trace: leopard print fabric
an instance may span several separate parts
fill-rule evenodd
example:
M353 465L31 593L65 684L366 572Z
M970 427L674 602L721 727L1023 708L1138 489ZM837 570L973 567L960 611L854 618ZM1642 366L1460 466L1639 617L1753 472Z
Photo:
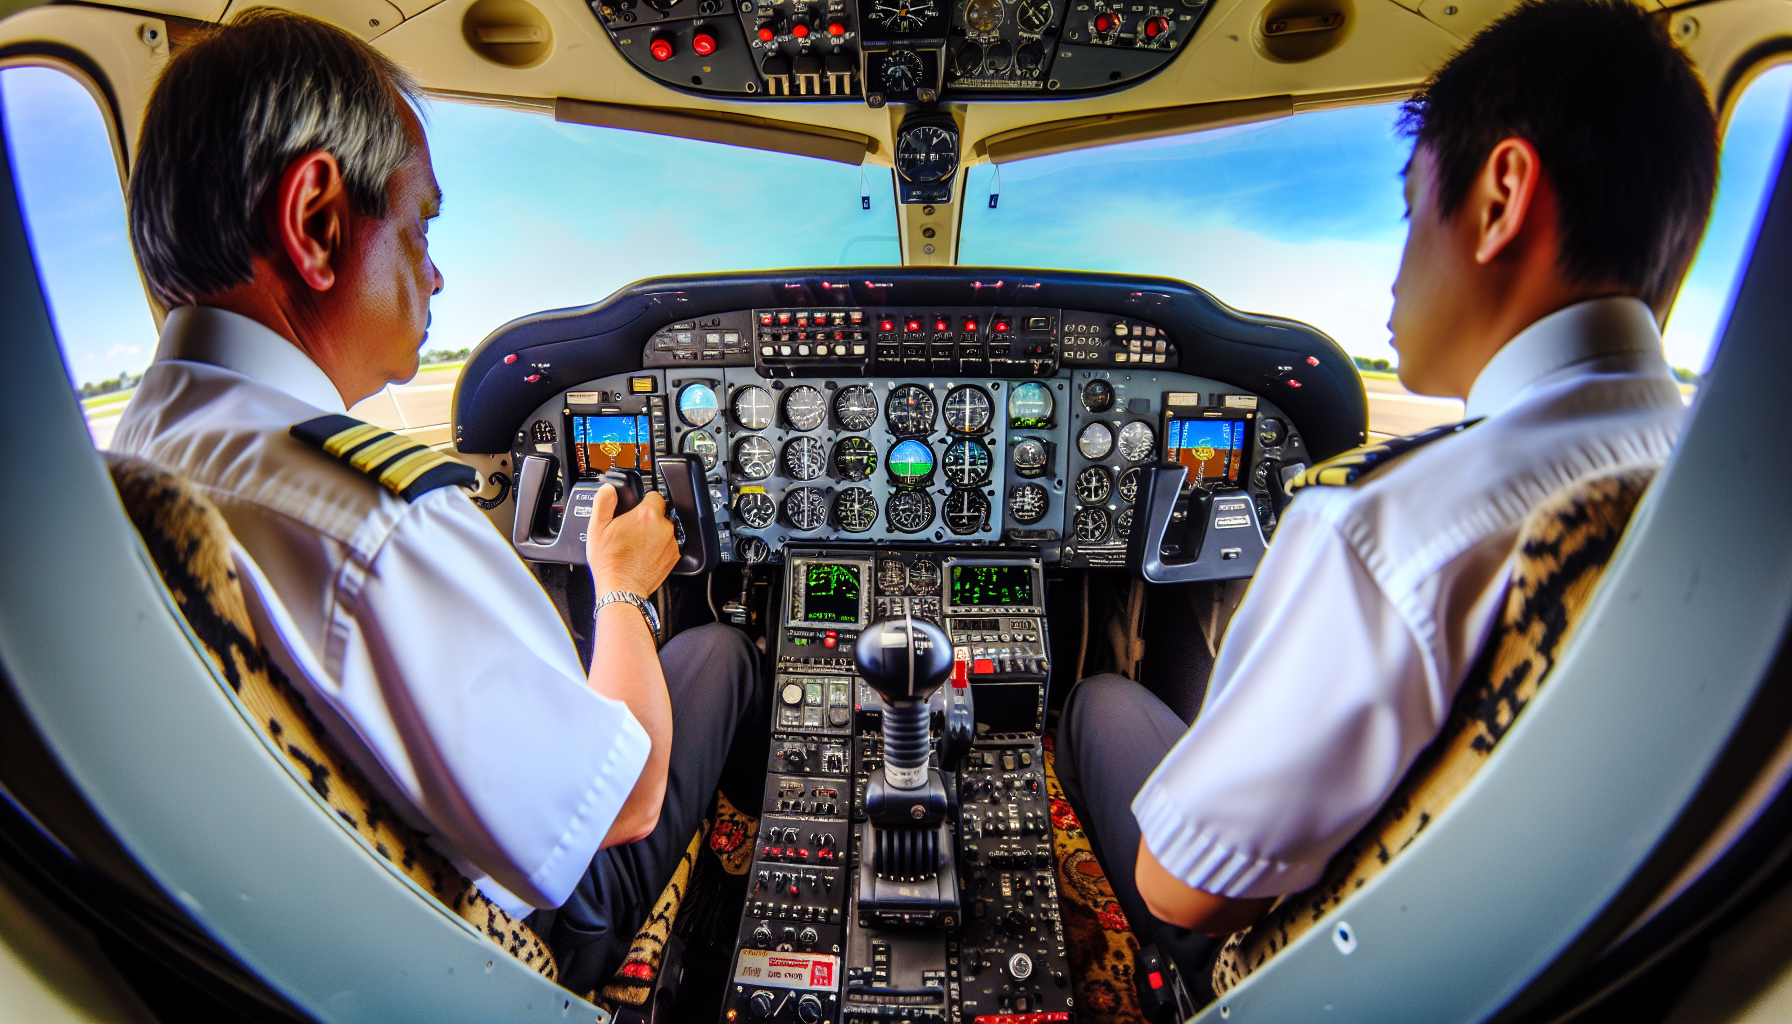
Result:
M1231 936L1215 960L1211 985L1222 996L1383 871L1461 792L1544 683L1585 609L1654 470L1647 468L1587 480L1535 510L1524 525L1501 616L1463 686L1437 739L1421 754L1377 816L1333 858L1321 880L1311 888L1284 898L1254 928Z
M550 950L521 922L508 915L426 843L424 835L398 819L353 763L347 761L261 645L254 631L230 549L228 526L213 505L189 482L138 458L108 453L107 460L123 504L178 608L253 725L342 824L371 850L510 955L551 980L558 970Z

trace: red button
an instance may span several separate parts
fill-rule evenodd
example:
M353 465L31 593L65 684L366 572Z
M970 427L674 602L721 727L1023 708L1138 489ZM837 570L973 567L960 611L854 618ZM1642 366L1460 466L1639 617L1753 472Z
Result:
M1301 382L1292 379L1287 382L1289 386L1295 388L1299 388L1302 386Z
M879 329L882 331L893 331L895 327L894 321L887 319L882 319L879 324Z
M944 332L950 330L950 323L944 319L937 319L934 325L935 332Z
M837 647L837 638L831 635L824 638L823 647L831 649Z
M954 661L954 667L951 681L953 686L959 688L965 687L968 682L967 675L969 663L963 660Z
M805 38L811 33L809 28L806 24L798 23L791 28L791 33L794 37L801 38Z
M512 364L516 361L517 357L514 353L510 354L507 354L502 361L507 365Z
M698 32L693 36L692 47L695 52L703 57L714 53L716 49L716 40L706 32Z
M770 313L762 313L759 317L760 324L770 326L773 322L773 315Z
M1153 971L1148 976L1148 980L1149 984L1152 989L1157 989L1163 987L1163 980L1161 972Z
M994 674L993 661L985 659L979 659L974 662L973 671L977 674Z
M838 37L844 35L846 30L844 25L838 22L831 22L828 27L828 31L830 36Z
M1160 16L1148 19L1144 27L1146 38L1155 38L1169 31L1170 25L1168 20Z
M1105 13L1098 16L1095 22L1096 31L1105 33L1113 27L1113 21L1111 17Z
M525 377L525 382L532 383L538 382L542 377L538 374L531 374Z
M758 38L763 42L772 42L775 38L775 33L771 27L767 26L761 26L758 30Z
M975 332L977 329L977 323L975 319L966 319L964 322L963 330L969 332Z
M655 59L662 62L671 59L674 54L674 49L670 41L663 38L652 40L650 47L650 52Z
M1010 326L1008 322L1004 320L996 320L992 326L992 330L996 332L1007 332Z
M910 332L919 332L922 328L921 322L916 319L911 319L905 324L905 329Z

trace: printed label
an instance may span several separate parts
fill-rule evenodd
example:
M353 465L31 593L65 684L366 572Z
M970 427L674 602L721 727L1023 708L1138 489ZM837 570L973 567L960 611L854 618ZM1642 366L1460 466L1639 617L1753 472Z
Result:
M1218 516L1214 522L1216 529L1242 528L1249 526L1249 517L1244 515Z
M740 953L734 976L734 983L793 989L834 991L836 984L838 958L830 955L743 949Z

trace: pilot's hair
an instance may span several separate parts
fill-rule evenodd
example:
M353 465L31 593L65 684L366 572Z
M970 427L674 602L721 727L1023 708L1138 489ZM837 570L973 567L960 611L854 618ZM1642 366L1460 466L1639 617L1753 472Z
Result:
M388 179L415 151L404 118L404 104L418 101L419 87L401 68L358 38L321 20L273 8L254 8L174 53L150 98L129 183L129 230L140 266L151 291L167 307L190 305L254 278L251 257L274 246L263 220L266 199L291 161L311 151L329 151L338 163L352 211L379 218L388 214Z
M1526 0L1481 32L1438 71L1405 106L1403 125L1434 158L1435 195L1441 216L1452 216L1465 200L1496 143L1515 136L1532 144L1559 199L1560 269L1574 284L1616 288L1656 305L1671 297L1695 252L1711 208L1718 168L1717 127L1711 103L1686 54L1670 39L1661 17L1625 0Z

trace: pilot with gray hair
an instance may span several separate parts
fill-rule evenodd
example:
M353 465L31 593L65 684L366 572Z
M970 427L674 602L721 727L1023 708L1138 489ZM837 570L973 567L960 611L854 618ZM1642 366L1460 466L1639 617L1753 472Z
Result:
M685 631L656 651L657 618L650 600L679 558L662 497L652 492L621 516L613 486L600 491L587 537L596 606L590 673L543 587L463 490L478 480L471 468L405 437L348 418L347 407L417 372L432 299L445 282L429 255L427 229L443 204L419 115L420 89L402 69L353 35L306 16L262 7L204 35L173 54L149 101L128 192L130 236L149 290L168 311L154 360L123 416L113 447L188 477L219 508L241 548L244 586L271 652L329 731L394 806L502 908L528 919L555 952L564 986L587 992L612 973L689 843L721 778L740 724L762 720L757 652L741 633L718 623Z

